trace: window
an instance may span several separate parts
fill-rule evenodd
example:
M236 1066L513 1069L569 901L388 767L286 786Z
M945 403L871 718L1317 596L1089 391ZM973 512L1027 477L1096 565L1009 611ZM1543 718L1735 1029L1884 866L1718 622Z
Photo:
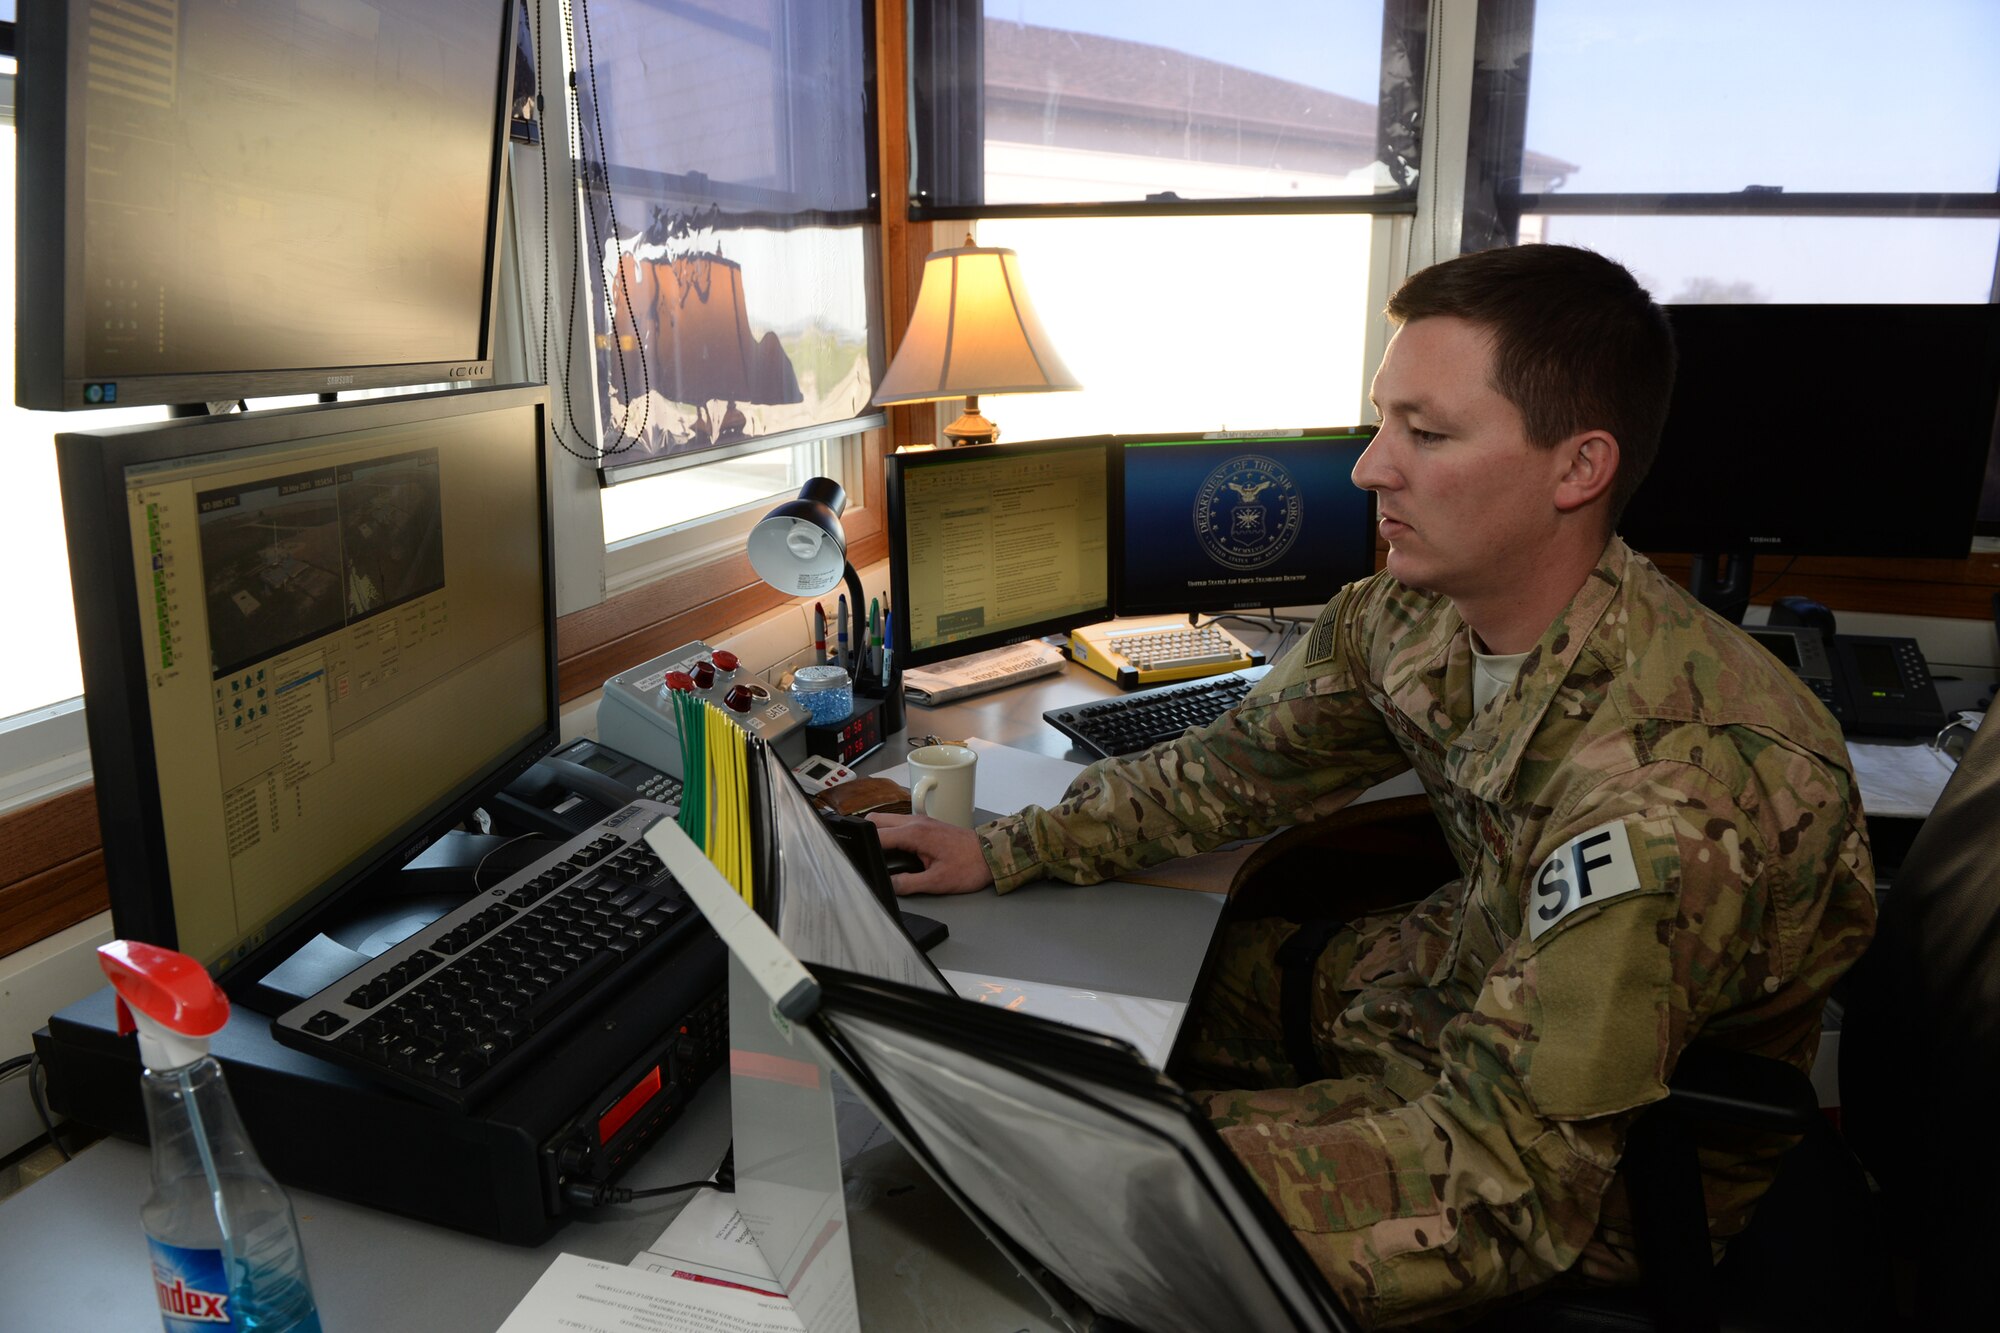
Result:
M1364 408L1367 334L1381 303L1369 296L1377 224L1363 215L1236 216L986 221L978 226L980 244L1013 247L1020 255L1022 276L1055 347L1084 387L1081 391L981 398L982 407L1011 441L1107 433L1341 425L1372 419Z
M935 217L997 216L1010 210L1169 212L1223 200L1258 201L1259 212L1292 205L1324 210L1330 197L1346 197L1349 212L1368 206L1414 212L1424 34L1423 7L1399 0L1338 6L1307 0L1245 0L1223 17L1205 0L1164 0L1140 6L1109 0L985 0L954 0L916 8L911 31L919 213Z
M862 502L862 440L856 436L788 445L624 483L601 491L605 544L605 591L609 597L713 560L740 555L750 528L781 498L791 498L811 477L831 477L850 489L850 507Z
M1610 11L1587 0L1482 6L1473 160L1467 183L1467 248L1519 239L1580 243L1619 257L1668 302L1985 302L1993 299L2000 239L2000 88L1990 75L2000 60L2000 8L1940 0L1896 6L1797 0L1752 5L1655 1ZM1533 63L1511 57L1526 39Z
M976 219L979 244L1013 248L1045 329L1084 390L982 400L1010 441L1107 432L1339 425L1366 419L1364 380L1395 230L1416 213L1426 10L1402 0L1352 5L1250 0L1219 23L1213 5L1186 0L1146 5L989 0L982 10L965 0L912 15L918 216Z
M747 479L785 476L824 457L820 443L882 422L868 405L879 357L875 350L873 119L869 103L869 8L855 0L768 0L764 3L658 5L636 0L599 0L576 10L570 33L577 74L577 152L585 202L577 229L590 309L599 463L606 485L688 468L679 480L603 497L606 542L671 528L742 502ZM551 368L575 396L575 365Z
M1753 5L1652 0L1611 11L1588 0L1505 0L1481 7L1465 197L1465 249L1539 239L1585 245L1621 259L1664 303L1986 303L2000 299L2000 148L2000 7L1949 0L1896 5L1779 0ZM1979 532L2000 536L2000 439L1995 439L1979 513Z
M63 413L25 411L14 406L14 265L11 259L0 267L0 308L10 313L0 330L0 570L7 570L9 639L15 646L0 674L0 720L79 697L81 684L53 437L66 426ZM0 128L0 230L7 256L15 251L15 131L10 117ZM161 419L164 408L107 409L91 416L94 423ZM15 61L0 57L0 68L11 85Z

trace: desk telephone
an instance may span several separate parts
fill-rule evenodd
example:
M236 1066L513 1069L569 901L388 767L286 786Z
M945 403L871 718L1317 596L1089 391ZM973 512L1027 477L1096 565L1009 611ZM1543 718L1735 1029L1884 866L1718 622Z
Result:
M545 757L493 797L494 815L518 827L564 839L585 831L636 799L652 799L677 807L682 784L678 776L667 774L590 740L582 738Z
M1849 735L1928 739L1946 724L1944 707L1916 640L1908 637L1832 634L1810 625L1745 626L1745 631L1807 683Z

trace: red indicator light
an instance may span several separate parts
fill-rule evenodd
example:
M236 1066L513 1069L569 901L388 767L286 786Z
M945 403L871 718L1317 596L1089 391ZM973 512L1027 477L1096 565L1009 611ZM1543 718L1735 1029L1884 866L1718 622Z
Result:
M632 1117L660 1091L663 1082L660 1068L656 1066L600 1118L598 1129L600 1144L607 1144Z

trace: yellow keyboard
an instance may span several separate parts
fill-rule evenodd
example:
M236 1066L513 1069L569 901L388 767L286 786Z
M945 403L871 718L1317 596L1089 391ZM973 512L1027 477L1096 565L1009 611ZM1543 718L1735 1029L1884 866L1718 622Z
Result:
M1219 674L1264 663L1263 655L1247 647L1219 625L1191 626L1183 615L1107 622L1071 631L1069 649L1071 658L1127 688L1131 688Z

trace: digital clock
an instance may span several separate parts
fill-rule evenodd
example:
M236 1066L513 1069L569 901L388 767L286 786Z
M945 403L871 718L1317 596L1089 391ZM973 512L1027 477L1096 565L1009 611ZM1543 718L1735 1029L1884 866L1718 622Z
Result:
M853 712L840 722L806 726L806 748L808 753L851 765L880 748L884 741L881 699L861 697L856 699Z

